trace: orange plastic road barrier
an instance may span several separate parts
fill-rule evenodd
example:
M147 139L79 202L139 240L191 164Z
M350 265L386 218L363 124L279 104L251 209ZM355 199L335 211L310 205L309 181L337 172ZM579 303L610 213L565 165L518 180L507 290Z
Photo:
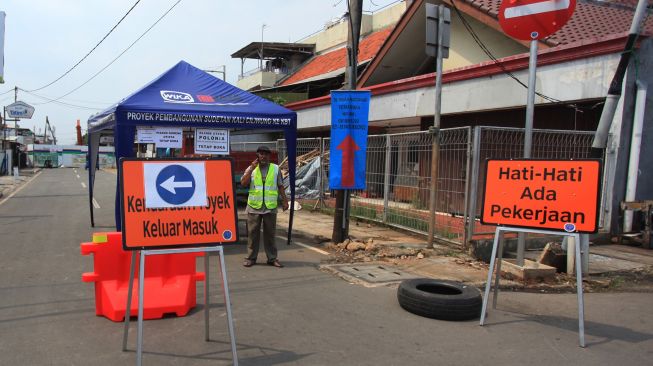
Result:
M204 255L200 253L186 253L149 256L146 263L145 274L144 319L157 319L162 318L164 314L173 313L179 316L185 316L196 304L196 281L202 281L206 278L204 272L196 272L196 257ZM81 255L94 254L94 272L82 273L82 282L95 282L96 315L102 315L113 321L119 322L124 320L128 292L131 252L127 252L122 249L122 233L118 232L94 233L93 242L81 243ZM138 316L138 276L139 256L136 256L136 266L130 311L131 316Z

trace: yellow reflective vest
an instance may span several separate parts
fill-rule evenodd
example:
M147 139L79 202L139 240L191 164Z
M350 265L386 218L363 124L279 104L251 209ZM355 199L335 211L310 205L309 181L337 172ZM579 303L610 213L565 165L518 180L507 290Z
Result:
M260 168L257 166L252 173L253 189L250 184L248 200L248 205L256 209L262 208L264 203L266 208L271 210L276 208L278 204L278 188L277 183L279 171L278 165L270 163L264 183Z

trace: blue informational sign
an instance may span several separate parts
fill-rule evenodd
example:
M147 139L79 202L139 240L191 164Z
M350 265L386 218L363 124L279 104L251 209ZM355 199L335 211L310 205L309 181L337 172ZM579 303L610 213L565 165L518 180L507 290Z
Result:
M366 155L368 127L369 107L371 95L371 91L331 91L331 132L329 181L330 189L365 189Z
M180 165L170 165L160 171L156 179L156 186L157 192L162 199L166 202L173 205L179 205L185 203L193 196L195 189L195 182L192 173L187 169Z
M206 183L204 162L192 162L164 163L155 162L143 165L143 171L145 194L145 207L150 208L183 207L198 207L207 205Z

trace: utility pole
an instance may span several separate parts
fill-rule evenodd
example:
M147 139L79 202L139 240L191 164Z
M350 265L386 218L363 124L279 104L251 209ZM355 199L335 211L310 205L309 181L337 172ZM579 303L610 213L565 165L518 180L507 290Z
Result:
M362 0L348 0L348 13L349 31L347 49L347 69L344 90L355 90L357 79L357 68L358 48L360 33L362 14ZM342 243L348 236L349 222L350 190L336 190L336 204L334 216L334 223L332 235L332 241L335 243Z
M427 36L426 53L431 56L435 56L436 61L434 121L433 125L429 130L432 137L431 172L430 194L429 201L429 234L427 242L427 247L432 249L435 235L435 228L436 196L439 164L440 140L441 103L442 83L442 78L443 58L448 58L448 50L450 42L450 10L443 5L436 6L431 4L426 4L426 22Z
M626 43L623 52L621 53L620 60L610 85L606 99L592 145L591 157L596 158L602 158L606 147L609 131L616 111L617 105L622 93L622 84L631 57L634 46L639 34L643 21L647 15L648 0L639 0L631 25Z

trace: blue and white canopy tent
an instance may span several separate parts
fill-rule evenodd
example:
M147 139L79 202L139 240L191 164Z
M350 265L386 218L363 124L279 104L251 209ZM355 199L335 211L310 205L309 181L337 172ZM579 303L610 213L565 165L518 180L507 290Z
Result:
M296 113L281 106L233 86L181 60L179 63L147 85L109 108L89 118L88 123L89 179L89 203L92 227L94 223L92 198L101 133L113 132L116 159L134 156L134 143L137 126L221 128L253 129L271 131L284 131L287 147L290 184L291 208L288 235L288 245L291 238L295 192L296 132L297 121ZM115 221L117 230L121 230L120 209L120 197L117 189L115 211Z

